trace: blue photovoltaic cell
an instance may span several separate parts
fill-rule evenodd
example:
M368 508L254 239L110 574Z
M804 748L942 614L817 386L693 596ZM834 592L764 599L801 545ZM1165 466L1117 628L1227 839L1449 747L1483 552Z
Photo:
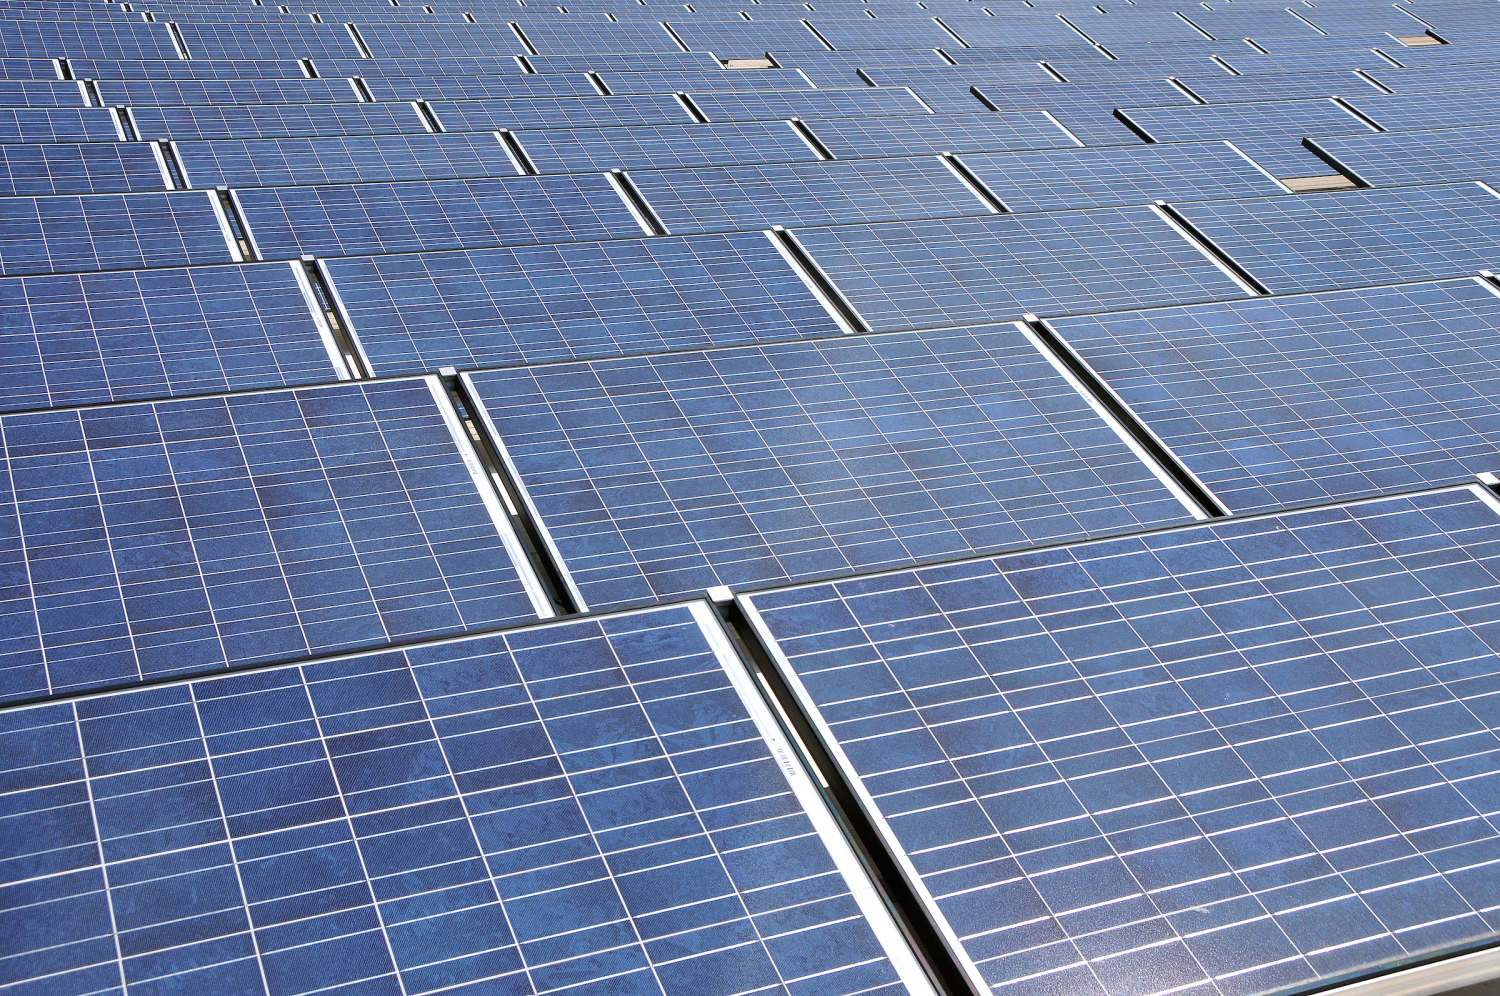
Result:
M154 108L148 107L132 108L132 117L141 138L174 140L353 135L392 133L426 133L428 129L411 103L388 103L285 105L194 106Z
M965 329L472 374L472 384L586 604L595 610L691 595L716 585L755 586L1183 520L1187 512L1013 326Z
M0 198L0 274L6 275L232 262L232 257L207 192L177 192Z
M131 192L143 190L161 191L165 183L152 150L144 143L97 142L89 143L0 145L0 196Z
M1374 132L1372 128L1330 99L1319 100L1232 104L1216 104L1166 108L1124 107L1118 112L1157 142L1180 142L1214 138L1230 140L1266 170L1280 178L1328 174L1329 166L1300 143L1308 135Z
M1312 67L1322 71L1341 69L1345 70L1391 68L1392 63L1372 49L1359 49L1346 52L1327 52L1317 54L1315 62L1302 55L1295 54L1279 55L1263 54L1248 48L1222 52L1221 58L1238 72L1245 75L1266 74L1295 74L1305 72Z
M797 230L796 237L868 325L876 331L1016 319L1027 313L1060 314L1244 296L1236 284L1147 207L1044 214L1013 215Z
M1427 25L1416 16L1393 4L1389 6L1361 4L1355 7L1342 10L1335 7L1321 7L1302 16L1322 30L1336 36L1357 32L1387 32L1396 37L1419 35L1427 32ZM1434 10L1440 10L1442 5L1434 5ZM1430 9L1428 18L1434 13Z
M598 95L598 91L582 73L473 76L377 77L360 73L366 87L376 101L449 99L454 100L479 99L506 100L520 98L538 98Z
M526 244L637 236L642 232L626 205L602 175L534 177L253 189L236 192L247 224L262 258L293 258L305 255L329 256Z
M1307 987L1492 936L1500 842L1496 828L1496 618L1500 616L1500 517L1473 490L1455 490L1215 524L753 595L749 600L841 757L948 929L994 993L1136 996L1181 991L1245 995Z
M0 279L0 306L6 315L0 339L0 409L11 410L235 390L334 380L335 371L302 295L286 263L242 266L171 268L64 276L48 275Z
M1416 184L1435 184L1467 179L1492 182L1500 177L1500 126L1485 128L1458 128L1370 135L1321 137L1312 140L1322 151L1371 186L1406 186Z
M632 173L630 177L668 231L675 233L761 229L776 225L811 225L986 214L992 211L937 157L918 159L891 159L756 166Z
M801 768L781 765L761 733L774 725L745 679L733 677L702 607L678 606L429 646L201 680L13 711L0 718L7 767L5 804L15 836L0 870L13 974L77 992L186 986L201 992L287 996L332 991L397 996L463 989L505 996L565 991L582 996L727 996L737 993L905 996L905 988L854 891L869 888L853 862ZM892 947L900 937L878 908Z
M1500 469L1500 354L1500 292L1475 280L1321 294L1056 320L1054 326L1232 512L1251 512L1471 480L1476 473Z
M719 60L710 52L654 52L528 56L528 60L538 73L580 72L613 70L619 72L647 72L698 69L721 69Z
M1182 76L1177 81L1210 104L1245 103L1259 101L1271 102L1352 96L1383 92L1368 80L1353 72L1324 71L1320 72L1234 76L1221 73L1211 76Z
M812 51L778 52L775 58L780 66L802 70L818 87L840 87L857 86L864 82L856 71L864 69L872 72L879 69L916 68L920 67L939 68L949 65L932 49L912 50L855 51L845 52Z
M121 20L85 22L70 21L0 20L0 58L44 58L79 57L113 59L178 59L166 24Z
M0 142L17 143L35 143L77 141L116 141L119 136L112 111L105 108L0 108Z
M194 58L244 60L288 58L357 58L361 54L343 24L317 24L283 19L275 22L251 23L183 23L177 26L188 53ZM165 36L165 25L157 24L157 29Z
M1087 45L1088 39L1054 15L1032 16L1012 14L1005 16L982 16L978 14L948 13L941 18L943 24L967 44L976 48L1010 48L1016 46L1058 46Z
M174 80L295 79L304 74L295 59L219 60L199 58L183 60L173 56L152 60L120 60L74 57L69 60L75 79L114 80L127 79Z
M1319 30L1286 9L1270 9L1225 10L1221 7L1213 10L1199 9L1185 11L1184 16L1196 26L1216 38L1223 39L1294 37L1313 37L1321 35Z
M257 661L282 660L535 618L536 613L426 381L412 380L8 415L0 419L7 473L1 551L8 651L0 678L0 699L8 701L214 670Z
M827 51L827 47L799 20L774 21L762 20L741 23L696 21L686 17L669 21L673 30L691 50L710 51L721 58L747 58L763 57L768 52Z
M151 80L99 81L96 86L106 105L185 106L196 105L353 103L360 99L346 79L315 79L290 78L280 79L190 80Z
M1500 124L1500 110L1494 90L1445 93L1393 94L1359 95L1348 99L1350 104L1388 131L1427 130L1438 124L1448 127L1491 125Z
M710 122L736 120L783 120L794 117L809 119L917 115L930 112L910 93L902 88L860 89L724 92L702 92L692 95L693 100Z
M1164 80L1108 80L1110 81L1026 86L980 85L974 87L986 103L1002 111L1047 110L1083 143L1095 145L1137 144L1141 138L1114 116L1114 109L1124 107L1164 107L1193 105L1193 99ZM1199 140L1210 136L1197 135L1188 140Z
M1124 146L1098 149L1066 149L965 155L962 162L1012 211L1038 211L1146 203L1170 197L1180 201L1271 195L1282 191L1276 183L1226 143Z
M321 137L245 140L222 139L177 144L175 152L190 185L207 188L221 185L234 187L504 176L517 172L496 136L487 132L471 133Z
M29 79L48 80L57 79L56 66L52 59L38 58L18 58L0 57L0 78L22 80Z
M501 100L433 101L432 108L445 131L539 128L557 128L685 123L695 120L676 97L668 94L642 95L599 96L570 98L516 98Z
M542 55L576 54L580 53L601 54L607 60L610 53L671 53L679 50L679 46L655 19L657 15L653 14L651 22L640 24L610 23L600 13L598 23L590 24L557 20L548 23L532 20L522 25L528 39Z
M820 158L786 121L767 122L725 122L702 124L596 129L547 129L514 133L539 173L576 172L620 168L652 168L695 167L766 162L811 161Z
M1098 10L1082 6L1064 13L1068 22L1094 41L1106 45L1123 42L1164 44L1207 40L1205 34L1185 18L1169 11L1147 11L1143 13L1102 13Z
M1473 273L1500 264L1500 199L1475 183L1454 185L1337 193L1181 205L1180 212L1213 243L1275 293L1376 285Z
M1047 67L1070 82L1160 81L1176 74L1228 74L1228 70L1208 55L1185 54L1170 58L1143 56L1109 60L1101 59L1096 52L1093 57L1057 58L1046 57Z
M1042 112L1006 113L827 119L809 122L808 126L836 158L852 159L890 155L917 155L944 151L959 153L1021 149L1073 147L1081 144Z
M1368 75L1396 93L1411 93L1485 89L1493 88L1495 81L1495 66L1493 62L1424 68L1395 69L1388 65L1371 69Z
M956 40L930 17L915 18L909 17L873 20L868 23L860 16L839 19L816 12L808 21L837 50L863 49L890 50L921 48L934 48L954 45Z
M493 54L486 56L443 55L428 53L409 57L379 57L372 59L318 59L314 64L321 76L417 77L459 75L519 75L526 72L511 54ZM559 73L567 70L559 68L543 68L533 59L539 73Z
M743 234L615 241L585 244L330 260L327 269L377 374L585 358L670 349L686 349L839 334L839 328L762 232Z

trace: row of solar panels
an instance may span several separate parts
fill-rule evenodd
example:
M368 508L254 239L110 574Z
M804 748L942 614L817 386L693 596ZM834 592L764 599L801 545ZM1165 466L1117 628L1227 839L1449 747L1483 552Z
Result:
M780 590L738 600L745 627L827 751L819 775L848 781L939 931L973 981L1020 993L1253 993L1304 985L1490 936L1497 859L1494 678L1499 503L1477 486L1168 531ZM486 991L730 996L745 992L926 994L932 991L714 610L703 601L8 710L0 718L9 771L6 922L12 972L73 992L180 985L216 992L411 994L479 985Z
M3 698L13 701L524 622L564 605L601 610L691 596L717 585L747 588L1183 522L1227 511L1238 515L1470 480L1493 464L1500 425L1500 290L1476 278L992 325L843 338L805 292L806 309L766 302L812 341L688 351L704 333L672 340L673 353L456 374L457 400L437 376L7 414L0 421L5 463L0 552L7 583ZM298 361L309 379L334 379L316 333L209 352L143 344L137 314L119 313L126 325L87 357L77 327L60 320L46 371L59 381L130 376L149 391L274 381ZM714 303L574 273L579 283L550 292L555 303L632 296L625 309L596 308L586 324L621 341L634 325L671 324L678 308L750 323L757 318ZM524 317L526 301L500 293L499 274L447 271L450 286L477 278L500 312ZM36 286L38 310L65 319L70 303L54 287ZM36 375L19 336L7 341L7 368ZM495 449L472 449L465 418ZM149 305L180 314L181 304L155 293ZM546 591L553 568L563 589Z

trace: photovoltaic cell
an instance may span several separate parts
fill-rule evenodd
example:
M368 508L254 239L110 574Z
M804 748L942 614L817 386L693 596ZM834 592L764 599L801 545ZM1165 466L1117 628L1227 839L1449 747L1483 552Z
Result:
M371 95L378 101L411 100L445 100L538 98L597 95L598 91L582 73L568 74L539 74L488 76L458 76L382 77L361 75Z
M1132 207L1074 212L799 229L794 235L861 317L875 331L1019 319L1024 313L1065 314L1158 303L1174 303L1243 296L1237 285L1148 208Z
M1157 142L1177 142L1216 138L1230 140L1266 170L1280 178L1328 174L1327 164L1300 144L1303 136L1319 134L1370 133L1375 130L1330 99L1233 104L1164 108L1123 108L1118 112Z
M264 105L157 107L133 107L131 113L140 137L144 139L187 140L355 135L370 135L388 133L424 133L428 131L418 111L409 103L363 103L356 104Z
M1014 152L964 155L963 163L1012 211L1038 211L1148 203L1170 197L1179 201L1270 195L1281 191L1279 185L1225 143L1177 144Z
M161 80L295 79L304 75L296 59L224 60L198 58L183 60L173 54L164 58L148 60L130 60L74 57L69 60L76 79L113 80Z
M692 95L693 102L701 109L710 122L737 120L783 120L794 117L811 119L830 118L893 116L930 113L910 92L903 89L867 87L863 89L725 92L702 92Z
M193 58L243 60L289 58L357 58L361 55L343 24L320 24L282 20L270 23L182 23L177 28L188 52ZM166 38L165 25L157 25L157 30ZM173 54L169 43L166 58Z
M206 192L175 192L0 198L0 275L13 275L232 262L232 255Z
M1491 91L1466 91L1460 92L1380 95L1361 95L1349 98L1351 105L1388 131L1417 131L1430 129L1436 122L1450 127L1500 124L1500 112Z
M996 993L1154 994L1185 990L1245 994L1302 987L1490 936L1500 838L1493 826L1493 678L1500 516L1475 491L1460 489L1175 530L759 594L747 599L836 753L977 975Z
M625 204L601 175L488 179L248 189L236 193L259 254L264 258L295 258L304 255L330 256L527 244L636 236L642 231Z
M762 233L751 233L330 260L327 269L377 374L587 358L670 349L683 349L839 334L840 329Z
M426 993L471 984L493 993L575 992L587 996L730 996L736 992L916 995L930 991L803 770L795 763L724 636L701 603L122 693L8 712L0 729L11 763L6 800L20 835L4 866L5 900L21 977L43 974L72 988L185 984L206 992L302 994L341 988L375 996ZM42 924L68 923L66 939L43 950ZM113 922L131 942L117 953L110 935Z
M679 46L653 17L650 23L641 24L609 23L600 15L596 24L560 21L549 23L530 21L524 25L527 36L540 54L551 55L588 53L596 56L614 53L670 53L678 51Z
M812 84L799 72L789 69L766 69L749 72L728 72L721 69L683 69L644 72L604 71L597 74L611 93L655 93L760 90L776 91L803 88L811 88Z
M15 636L0 692L6 700L125 685L170 675L200 674L255 661L291 660L319 652L450 633L537 617L503 539L462 458L428 381L414 380L10 415L1 419L8 467L6 573L24 569L31 585L8 589Z
M852 159L890 155L911 156L945 151L960 153L1078 146L1079 142L1060 128L1055 120L1040 112L827 119L808 122L808 126L837 159Z
M41 59L81 57L125 60L138 59L174 59L178 57L165 24L123 21L44 21L9 19L0 22L0 57Z
M674 18L670 23L673 30L691 50L712 52L722 58L762 57L768 52L828 51L828 47L814 36L800 20L777 21L759 20L744 23L695 21L688 18Z
M119 137L112 111L105 108L0 108L0 142L13 143L41 143L79 141L116 141Z
M241 266L170 268L64 276L48 275L0 279L0 303L6 315L0 348L0 409L13 410L260 388L334 380L335 371L303 297L286 263Z
M1232 512L1251 512L1471 480L1476 473L1500 469L1500 412L1492 400L1500 383L1500 292L1476 279L1056 320L1054 326Z
M344 136L247 140L220 139L176 144L176 154L189 183L199 187L229 186L233 187L366 182L504 176L517 172L495 134L480 132L408 135Z
M548 129L514 133L539 173L578 172L609 169L695 167L764 162L812 161L821 158L786 122L727 122L670 126L591 129Z
M11 108L72 107L88 106L81 90L76 82L53 80L32 80L18 81L0 80L0 106Z
M1186 511L1014 326L931 332L470 374L470 381L586 604L597 609L692 595L714 585L758 586L974 551L1005 548L1186 519Z
M986 214L992 211L936 157L920 159L892 159L757 166L739 166L689 171L632 172L632 180L670 233L763 229L776 225L811 225Z
M873 20L867 25L864 18L823 16L815 13L809 20L813 27L837 50L863 49L889 49L936 48L955 44L954 38L929 17L918 19L909 17Z
M578 72L596 71L647 72L699 69L719 70L722 66L712 52L691 52L669 51L658 52L571 54L547 54L527 58L539 73Z
M144 190L161 192L165 183L150 147L142 143L98 142L94 143L73 143L0 145L0 196L102 193L119 193Z
M1500 199L1477 184L1318 194L1298 197L1185 204L1178 210L1216 245L1275 293L1376 285L1467 274L1494 266L1500 258L1500 236L1495 227L1500 218Z
M1257 101L1271 102L1316 99L1337 96L1352 96L1383 92L1361 75L1348 71L1324 71L1319 72L1290 73L1231 76L1222 73L1210 76L1183 76L1178 78L1180 83L1210 104L1246 103Z

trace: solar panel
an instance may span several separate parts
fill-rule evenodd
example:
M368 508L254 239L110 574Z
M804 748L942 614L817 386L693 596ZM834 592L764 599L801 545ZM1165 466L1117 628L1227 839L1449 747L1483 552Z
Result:
M1487 89L1493 85L1495 66L1491 63L1478 63L1415 69L1398 69L1388 66L1372 68L1368 75L1387 88L1398 93L1413 93L1479 89Z
M103 108L0 108L0 143L38 143L94 141L114 141L119 138L118 127L112 112Z
M82 57L129 60L134 59L173 59L179 57L165 25L117 20L108 22L5 20L0 22L0 58L40 59Z
M541 74L495 76L456 76L378 77L359 74L366 88L376 101L413 100L500 100L597 95L598 91L583 74Z
M210 59L250 60L266 58L358 58L361 54L352 37L342 24L320 24L283 21L268 23L183 23L176 27L185 49L193 58ZM173 55L170 44L164 58ZM166 32L159 26L157 31L165 37Z
M652 71L603 71L598 74L600 80L611 93L658 93L760 90L784 90L813 87L806 76L793 69L764 69L751 72L727 72L722 69L673 69Z
M820 51L777 52L777 63L783 67L800 69L819 87L843 87L858 86L863 82L857 71L863 69L871 72L881 69L940 67L948 64L933 49L905 50L892 50L836 52Z
M808 122L808 126L825 147L839 160L889 155L909 156L948 151L958 153L1066 147L1082 144L1043 111L1009 113L828 119Z
M232 139L350 135L374 135L388 133L424 133L429 130L418 111L409 103L363 103L352 104L187 106L183 107L136 107L131 109L131 116L140 138L184 141L227 138Z
M1306 56L1294 54L1284 55L1261 54L1248 48L1242 52L1238 50L1225 52L1222 58L1239 73L1246 75L1291 73L1295 74L1305 72L1313 65ZM1321 71L1362 69L1371 70L1391 67L1392 63L1372 49L1357 49L1352 51L1319 53L1316 57L1315 67Z
M80 87L76 82L52 80L25 80L21 81L0 81L0 106L18 108L51 107L80 107L89 105Z
M1186 510L1015 327L996 326L617 360L467 375L585 603L597 610L691 595L716 585L759 586L987 549L999 549L1186 519Z
M695 119L675 96L669 94L547 98L512 98L505 100L445 100L432 102L431 107L446 131L472 131L502 129L587 127L596 126L653 125L691 122Z
M1048 68L1069 82L1082 83L1139 80L1160 82L1177 75L1197 75L1228 74L1228 69L1208 55L1188 54L1169 57L1135 56L1113 60L1100 59L1096 52L1093 58L1080 58L1046 59Z
M232 187L367 182L497 176L517 172L499 141L492 132L245 140L218 139L214 141L177 143L174 149L189 184L200 187Z
M668 23L689 50L709 51L722 58L759 57L768 52L828 51L830 47L817 38L800 20L780 21L760 20L742 23L726 22L717 23L697 21L687 18L678 18L674 17Z
M839 328L762 233L751 233L330 260L327 269L377 374L386 375L435 369L550 361L839 334Z
M172 675L202 674L257 661L294 660L312 654L535 619L537 610L510 556L520 551L496 502L484 500L461 455L457 417L444 413L435 381L411 380L9 415L0 420L6 450L9 571L26 562L31 588L10 589L11 647L0 696L4 701L126 685Z
M293 79L182 80L145 80L99 81L96 85L104 104L160 106L197 105L353 103L361 99L346 79Z
M1136 144L1141 138L1114 116L1114 109L1124 107L1165 107L1194 104L1192 98L1163 80L1117 80L1105 82L1091 82L1027 86L979 85L974 90L985 103L999 111L1046 110L1083 143L1098 145Z
M986 214L994 210L936 157L921 159L891 159L756 166L632 173L632 180L668 231L675 233L761 229L777 225L811 225Z
M1274 293L1376 285L1467 274L1495 265L1500 256L1495 224L1500 217L1500 199L1475 183L1459 185L1317 194L1299 197L1188 204L1178 209L1206 237Z
M1493 92L1478 92L1430 93L1383 95L1359 95L1348 99L1348 103L1387 131L1429 130L1435 122L1450 127L1500 124L1500 111L1496 107Z
M753 595L747 601L848 773L980 985L1008 993L1225 991L1249 993L1304 987L1489 936L1499 838L1491 825L1490 638L1500 526L1491 500L1457 489L1177 530Z
M864 49L893 49L932 48L955 44L955 38L931 18L893 17L887 20L873 20L868 24L854 17L839 18L815 13L809 20L813 28L837 50Z
M1328 174L1328 165L1300 143L1304 136L1318 134L1369 133L1375 130L1332 99L1234 104L1216 104L1166 108L1123 108L1118 112L1143 134L1158 142L1192 141L1213 138L1230 140L1258 164L1277 177L1295 177Z
M703 124L586 129L551 129L515 132L515 136L539 173L581 172L601 169L695 167L735 164L816 160L822 157L785 121L768 122L719 122Z
M349 255L586 240L640 235L641 229L622 200L601 175L530 177L248 189L235 194L261 258Z
M1089 39L1052 13L1041 17L1012 14L1005 16L986 16L958 14L945 14L942 19L944 25L968 45L977 48L1008 48L1030 46L1054 45L1063 46L1088 44Z
M247 60L224 60L199 58L184 60L173 56L151 60L129 60L75 57L69 60L72 73L76 79L110 80L154 80L158 81L183 80L281 79L294 79L304 74L297 60L291 58Z
M1500 155L1496 151L1500 136L1500 126L1485 128L1460 128L1372 135L1319 137L1311 140L1322 152L1368 184L1375 187L1439 183L1465 179L1500 182Z
M1206 39L1208 34L1202 31L1184 16L1164 11L1149 11L1142 13L1103 13L1098 9L1082 8L1068 11L1062 15L1069 24L1097 43L1108 45L1119 42L1167 43L1178 42L1194 42Z
M6 236L0 243L0 274L9 275L233 262L233 258L209 195L202 192L149 193L0 198L0 229Z
M1201 9L1188 11L1182 14L1196 26L1215 38L1222 39L1297 37L1316 37L1321 35L1319 29L1286 9L1228 10L1219 8L1211 10Z
M671 53L680 50L676 41L657 23L636 24L608 23L601 15L597 24L559 22L550 24L531 22L525 26L526 36L539 55L630 53Z
M904 89L866 89L723 92L700 92L692 95L692 100L710 122L737 120L783 120L794 117L813 119L820 118L869 117L931 113L913 94Z
M866 80L882 87L910 87L926 105L941 113L974 113L982 107L970 89L973 84L987 80L994 82L998 78L1016 86L1031 83L1050 83L1055 81L1038 62L1019 62L1011 64L990 65L981 67L953 66L924 67L920 69L905 68L892 70L861 70Z
M528 56L528 60L539 73L579 72L613 70L619 72L649 72L700 69L716 70L722 68L719 61L711 52L657 52L590 54L551 54Z
M0 196L127 192L163 189L164 181L151 148L143 143L99 143L0 145Z
M284 263L259 265L157 269L73 275L0 278L0 299L6 314L0 370L0 410L52 407L268 387L334 380L334 368L295 279Z
M1225 75L1181 77L1177 81L1210 104L1240 103L1256 101L1279 102L1365 94L1382 92L1367 79L1353 72L1326 71L1318 72L1232 76Z
M70 927L65 943L17 958L19 972L83 986L181 984L216 992L269 991L291 995L354 987L366 993L423 992L467 984L494 992L729 993L736 983L762 991L925 996L932 991L804 770L789 758L786 742L715 621L698 604L514 631L507 634L164 686L9 712L0 737L27 750L10 754L17 845L7 864L9 898ZM109 937L112 919L132 942L117 954ZM40 941L28 930L16 947Z
M964 155L963 163L1011 211L1038 211L1148 203L1168 196L1180 201L1270 195L1281 191L1279 185L1227 143L1169 144L1091 149L1066 149Z
M1500 381L1500 367L1491 359L1500 343L1500 290L1476 279L1056 320L1055 327L1233 512L1251 512L1471 480L1477 472L1500 469L1500 412L1491 400Z
M871 329L890 330L1021 318L1024 313L1061 314L1242 296L1238 286L1213 263L1186 242L1149 208L1111 208L1089 211L831 227L796 231L797 239Z
M434 53L397 57L383 56L372 58L317 60L314 64L319 74L325 76L417 77L471 75L519 75L527 72L512 54L491 54L487 56L471 56L454 53L444 53L439 49ZM537 70L541 73L560 73L563 69L550 68Z

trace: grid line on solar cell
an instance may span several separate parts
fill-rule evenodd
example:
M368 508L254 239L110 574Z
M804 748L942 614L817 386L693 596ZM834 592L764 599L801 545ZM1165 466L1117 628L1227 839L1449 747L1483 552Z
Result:
M1187 512L1015 327L1000 326L666 356L467 375L584 600L593 608L619 607L692 594L717 585L752 586L1184 520Z
M838 326L761 232L739 234L630 240L541 247L330 260L327 269L377 374L415 373L450 366L462 368L564 360L840 334Z
M40 408L269 387L334 380L336 375L300 290L284 263L235 267L203 267L72 275L0 278L0 304L6 314L0 370L0 409Z
M219 186L244 187L508 176L516 171L500 142L492 132L354 137L332 136L325 137L247 140L218 139L214 141L177 143L175 151L190 185L206 188Z
M670 232L679 233L764 229L774 225L835 224L992 213L990 208L936 157L925 159L891 159L767 166L738 166L690 171L633 172L631 179Z
M151 148L143 143L99 142L89 143L0 145L0 196L43 196L57 194L122 193L136 191L162 191L164 182Z
M35 764L12 773L14 812L31 831L5 868L7 903L33 903L10 916L66 914L78 928L52 950L24 950L21 965L84 986L124 975L139 986L164 978L213 992L266 992L294 995L349 987L380 996L433 991L467 983L508 994L562 991L581 981L617 994L784 992L907 995L853 885L866 887L800 767L778 768L775 724L714 645L699 607L682 607L118 694L7 713L0 733L6 745L25 743ZM115 920L131 932L124 956L99 957L93 932ZM41 940L30 922L17 947Z
M820 158L785 121L768 122L722 122L701 124L592 129L553 129L518 131L514 134L538 170L543 174L608 169L693 167L748 164L758 162L814 161Z
M1037 211L1147 203L1168 198L1179 201L1271 195L1282 191L1278 184L1226 143L1187 143L1091 149L1068 149L964 155L963 163L1012 211Z
M629 210L602 175L535 177L301 187L240 190L236 193L261 258L295 258L304 255L331 256L589 240L639 235L640 229Z
M6 452L11 571L24 561L32 594L10 593L26 645L9 655L0 695L5 700L124 685L166 676L211 672L233 666L534 619L536 613L425 381L408 381L10 415L0 418Z
M873 330L894 330L1020 318L1024 313L1062 314L1147 303L1173 303L1243 296L1236 284L1149 208L1145 207L853 226L797 230L796 238Z
M1500 295L1477 280L1323 294L1059 320L1053 324L1152 430L1235 512L1250 512L1471 480L1476 473L1500 469L1500 414L1491 403L1500 375Z
M0 275L16 275L229 262L234 261L210 201L203 192L177 192L0 198Z
M1378 285L1472 273L1495 265L1500 256L1496 221L1500 219L1500 199L1477 184L1377 190L1181 205L1177 210L1222 251L1275 293Z
M1305 985L1490 936L1500 838L1494 827L1492 696L1500 518L1474 488L1176 530L754 595L750 599L832 741L985 982L1000 992L1162 993L1184 988L1245 994Z

